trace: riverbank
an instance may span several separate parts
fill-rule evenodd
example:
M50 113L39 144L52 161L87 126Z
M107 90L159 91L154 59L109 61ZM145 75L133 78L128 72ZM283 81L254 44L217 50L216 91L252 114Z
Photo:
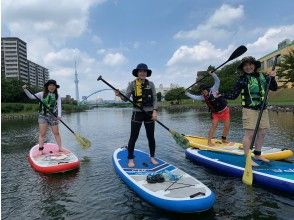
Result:
M39 104L25 103L1 103L1 121L14 120L33 119L38 117ZM85 111L89 109L87 106L83 105L62 104L62 110L63 114L67 114L75 112L80 112Z

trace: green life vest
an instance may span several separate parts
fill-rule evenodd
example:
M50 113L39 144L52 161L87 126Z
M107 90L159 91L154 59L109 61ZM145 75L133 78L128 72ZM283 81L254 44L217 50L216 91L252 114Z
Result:
M49 94L45 97L43 97L42 102L49 108L51 112L56 113L57 111L57 98L55 94L53 93L47 93ZM48 113L50 114L47 108L42 105L44 104L40 103L39 108L39 113L44 114L42 115L47 115Z
M267 81L264 75L265 74L260 73L259 74L251 75L246 75L247 81L247 87L243 88L241 92L242 106L245 107L255 109L259 109L264 99L265 91L267 83Z

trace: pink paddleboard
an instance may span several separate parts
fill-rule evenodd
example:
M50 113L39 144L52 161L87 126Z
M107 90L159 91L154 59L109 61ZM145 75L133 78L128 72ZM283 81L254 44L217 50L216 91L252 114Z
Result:
M58 145L51 143L45 143L44 145L44 149L42 155L39 150L39 146L38 144L31 148L28 158L31 165L36 171L47 174L64 172L72 170L79 168L80 164L79 160L72 152L67 149L64 149L68 152L59 152L59 150Z

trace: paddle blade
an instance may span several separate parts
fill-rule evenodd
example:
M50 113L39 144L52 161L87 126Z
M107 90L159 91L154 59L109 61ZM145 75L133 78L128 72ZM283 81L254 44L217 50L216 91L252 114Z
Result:
M75 133L75 136L77 141L82 147L82 148L86 149L90 147L91 145L91 144L90 140L89 140L84 137L83 137L79 134Z
M250 150L246 157L246 162L244 171L242 179L243 183L247 184L248 185L252 185L253 179L252 165L251 150Z
M231 55L228 60L229 61L234 59L240 56L246 52L247 50L247 48L243 45L242 45L238 47Z
M186 149L186 148L190 148L191 146L188 139L183 135L173 130L169 130L173 137L173 138L176 142L178 144L182 147Z

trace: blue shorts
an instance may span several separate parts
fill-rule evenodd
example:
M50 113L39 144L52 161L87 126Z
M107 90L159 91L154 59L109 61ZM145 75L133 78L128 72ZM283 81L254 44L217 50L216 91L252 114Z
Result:
M38 123L41 124L46 124L46 123L50 126L54 126L58 125L59 121L55 116L51 115L39 115L38 119Z

